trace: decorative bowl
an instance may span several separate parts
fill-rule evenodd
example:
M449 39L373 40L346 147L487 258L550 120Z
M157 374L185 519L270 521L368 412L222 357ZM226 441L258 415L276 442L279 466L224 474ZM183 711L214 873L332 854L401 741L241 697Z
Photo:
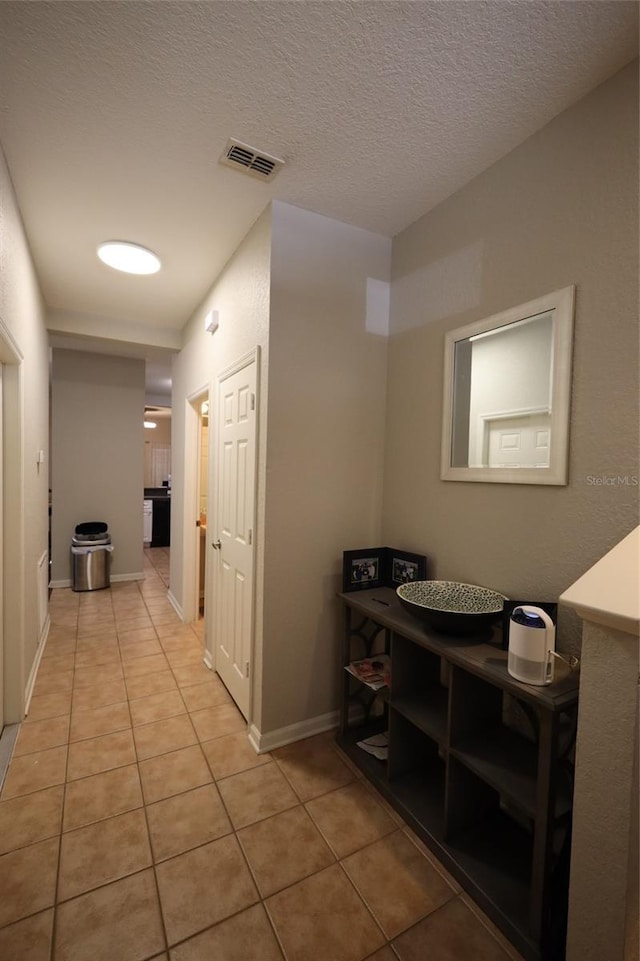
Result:
M505 596L497 592L480 586L450 581L426 580L407 583L398 587L396 592L401 603L409 613L428 624L434 630L447 635L468 636L485 633L502 614Z

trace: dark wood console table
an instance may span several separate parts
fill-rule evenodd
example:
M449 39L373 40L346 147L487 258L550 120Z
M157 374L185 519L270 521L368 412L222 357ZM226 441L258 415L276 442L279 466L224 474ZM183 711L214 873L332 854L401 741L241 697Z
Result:
M337 742L525 957L534 961L560 961L564 956L573 780L572 751L575 739L579 676L575 674L544 688L522 684L507 674L507 652L501 649L499 639L480 642L433 633L403 610L392 588L339 594L345 606L341 719ZM391 685L375 691L345 670L349 663L381 653L390 655ZM359 741L387 731L389 758L380 761L357 745Z

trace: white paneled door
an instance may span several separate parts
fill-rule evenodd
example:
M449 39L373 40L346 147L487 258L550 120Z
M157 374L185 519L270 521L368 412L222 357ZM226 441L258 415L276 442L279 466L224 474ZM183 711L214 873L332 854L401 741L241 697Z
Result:
M216 567L215 668L244 716L248 719L250 706L254 597L254 529L256 476L257 358L254 354L246 362L218 380L216 473L217 502L212 546L218 554Z

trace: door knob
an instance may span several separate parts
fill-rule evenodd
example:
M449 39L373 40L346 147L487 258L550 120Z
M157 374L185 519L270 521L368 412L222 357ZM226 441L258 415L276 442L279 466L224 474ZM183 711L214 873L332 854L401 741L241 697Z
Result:
M212 547L217 550L221 549L222 544L221 543L220 539L216 540L218 541L212 542Z

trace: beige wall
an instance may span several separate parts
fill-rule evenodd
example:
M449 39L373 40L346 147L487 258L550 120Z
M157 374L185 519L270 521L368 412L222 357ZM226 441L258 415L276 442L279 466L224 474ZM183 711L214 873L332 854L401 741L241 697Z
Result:
M256 616L252 721L261 735L329 713L336 705L336 676L339 610L334 593L339 589L342 550L378 540L382 484L382 458L387 338L366 328L381 325L367 280L388 283L390 252L389 240L277 202L261 216L217 281L185 331L185 344L173 367L173 438L174 470L171 567L171 590L180 607L184 604L184 453L187 398L207 387L213 392L218 373L257 345L261 350L256 547ZM213 337L204 331L204 318L210 307L219 310L220 327Z
M638 223L637 63L631 65L564 113L394 240L392 270L392 336L390 340L383 522L383 541L429 555L429 576L485 584L515 598L554 599L638 523L638 487L594 482L593 478L638 476ZM574 283L576 299L569 486L555 487L442 482L439 478L442 406L444 332ZM571 611L561 610L558 640L566 650L580 645L580 624Z
M172 462L171 593L181 611L186 609L184 574L189 562L184 555L185 527L185 433L190 395L208 389L213 398L218 374L257 346L261 349L258 439L258 481L256 515L256 657L254 664L256 708L259 712L262 626L262 578L264 547L264 474L266 458L266 431L268 367L269 282L271 226L270 210L266 210L247 235L216 281L185 329L183 348L174 360L172 370ZM211 308L219 310L220 326L213 336L204 330L204 318ZM214 464L210 457L210 480ZM195 519L189 515L189 524Z
M52 367L52 580L56 583L70 581L70 542L76 524L89 521L106 521L114 546L111 572L114 577L140 576L143 569L142 503L143 499L143 450L144 362L140 360L54 348Z
M22 427L19 443L22 449L20 470L24 512L23 518L17 519L18 503L11 503L12 519L20 525L22 542L11 542L11 563L4 575L7 592L4 611L11 613L13 628L5 638L5 670L8 683L5 700L5 721L14 723L22 719L26 687L42 633L42 614L37 601L39 594L38 571L47 551L48 537L49 406L48 391L48 346L42 298L4 156L0 151L0 341L9 338L23 357L19 372L20 418ZM37 466L36 455L42 449L45 463Z
M263 734L327 713L337 706L337 671L341 613L335 594L341 588L342 550L379 544L381 507L387 340L371 295L372 285L389 283L390 240L285 204L273 204L265 550L262 714L255 722Z

